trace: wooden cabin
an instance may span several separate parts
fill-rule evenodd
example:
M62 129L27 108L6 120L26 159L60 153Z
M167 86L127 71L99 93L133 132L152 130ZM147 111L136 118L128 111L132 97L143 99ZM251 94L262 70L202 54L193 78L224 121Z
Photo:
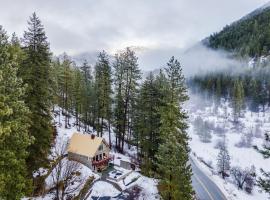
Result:
M113 159L113 157L109 155L110 149L108 143L106 142L104 138L95 136L95 135L86 134L74 133L71 138L68 145L68 159L71 160L79 162L83 164L91 169L95 171L100 171L106 168L107 168L109 161Z

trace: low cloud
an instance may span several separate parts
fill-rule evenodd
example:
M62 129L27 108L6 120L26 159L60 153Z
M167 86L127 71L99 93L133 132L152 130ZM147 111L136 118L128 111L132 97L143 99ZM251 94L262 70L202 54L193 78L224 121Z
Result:
M141 52L138 52L139 58L139 64L141 69L145 70L149 69L153 70L165 67L171 56L173 56L180 61L183 68L183 72L186 77L191 76L195 74L200 74L212 71L222 70L230 68L240 68L246 65L246 62L238 60L232 58L231 54L227 52L219 50L215 50L208 48L200 43L199 42L186 50L177 48L161 49L147 49Z

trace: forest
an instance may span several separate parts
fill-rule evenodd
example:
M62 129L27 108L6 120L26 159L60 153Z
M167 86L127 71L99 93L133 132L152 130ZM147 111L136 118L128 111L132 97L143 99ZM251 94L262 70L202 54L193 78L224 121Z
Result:
M0 199L20 199L25 196L37 196L45 180L33 177L33 173L40 168L49 167L50 161L49 154L57 134L52 118L56 111L54 107L59 106L61 113L65 118L63 127L68 128L73 126L90 134L89 127L93 129L101 138L105 131L109 133L109 146L124 154L125 146L135 146L137 150L137 158L144 174L160 179L159 187L161 195L166 199L193 199L193 190L191 186L191 168L187 161L189 152L187 131L187 114L183 108L183 103L188 100L187 91L181 65L177 59L171 57L165 67L156 75L150 72L145 80L141 81L141 71L138 66L138 58L133 50L128 48L117 54L112 59L104 50L99 53L95 64L91 65L85 60L82 65L78 65L65 53L57 57L51 53L49 43L43 25L35 13L28 20L28 27L20 40L15 33L9 38L4 28L0 26L0 150ZM111 132L116 133L116 143L111 142ZM74 115L76 120L75 124L71 124L70 119Z
M194 76L188 79L187 83L191 93L202 97L201 101L206 101L213 106L213 116L220 117L224 120L223 124L217 124L206 119L199 115L195 117L193 121L194 133L199 136L199 140L203 143L211 143L213 135L212 132L222 138L216 142L214 148L219 149L217 160L217 167L222 178L232 177L236 184L239 190L243 190L245 184L245 191L250 194L255 183L267 193L269 193L269 173L261 169L263 177L256 177L254 166L244 169L239 166L230 166L230 157L226 143L226 139L228 132L235 132L242 135L237 143L233 143L236 148L252 148L262 154L265 159L269 159L269 131L265 130L262 135L261 127L268 122L265 120L260 122L259 118L268 116L270 101L270 73L268 64L264 63L255 67L244 67L240 69L234 68L216 71ZM263 148L253 145L253 141L254 137L264 139ZM258 123L253 124L249 119L256 115ZM229 124L232 124L232 127L228 129ZM212 165L205 163L210 167ZM229 114L229 109L232 109ZM235 142L232 138L232 143ZM247 113L250 113L249 117ZM222 114L220 113L222 109Z
M258 112L260 108L264 113L266 106L270 106L270 81L269 76L270 72L268 67L258 67L256 68L250 68L242 69L242 71L232 70L224 70L226 71L208 73L204 75L197 75L193 77L189 80L190 87L192 88L194 92L201 90L205 92L205 95L214 99L217 107L220 103L221 97L230 101L234 110L235 118L239 117L241 110L247 108L254 112Z
M266 197L270 192L270 173L267 167L270 156L270 67L270 3L224 28L220 32L214 33L192 48L202 45L220 56L214 62L214 67L204 66L198 73L195 64L191 65L192 76L185 77L182 64L179 59L183 54L167 57L164 63L158 63L159 68L153 71L143 72L139 56L147 60L139 51L144 51L150 55L147 48L134 46L118 49L114 55L110 48L81 46L75 52L82 52L86 49L99 49L93 60L84 55L80 63L73 54L64 52L57 54L53 52L50 41L46 29L37 14L33 13L29 18L23 34L19 36L15 33L11 34L0 24L0 200L38 199L52 195L54 199L80 199L93 190L95 181L100 181L95 186L97 190L106 185L101 175L91 170L86 171L80 163L68 159L67 148L71 135L75 131L95 137L103 137L104 144L110 147L110 154L106 158L110 166L112 158L121 162L128 158L136 168L128 178L130 182L126 185L124 180L119 182L117 193L121 196L124 190L137 189L137 195L146 191L152 194L142 198L172 200L194 200L196 195L220 195L232 199ZM228 60L234 60L227 65L235 65L222 68L219 64ZM160 51L165 55L180 52L167 50L165 45L166 52ZM126 187L135 180L138 187ZM199 58L212 60L202 53ZM155 62L162 59L155 54ZM122 45L115 39L117 48ZM111 182L109 186L115 189L115 185ZM98 198L106 192L100 191ZM192 61L197 54L190 57ZM116 165L115 174L119 172ZM94 161L86 156L86 160ZM94 34L93 39L99 38ZM84 42L82 34L80 40ZM242 67L236 65L244 63Z
M222 31L213 34L204 41L206 45L212 48L217 49L221 49L229 51L241 56L259 57L264 55L268 55L270 48L270 26L269 22L270 16L270 11L269 7L261 10L256 10L252 13L241 19L235 22L230 25L225 26Z

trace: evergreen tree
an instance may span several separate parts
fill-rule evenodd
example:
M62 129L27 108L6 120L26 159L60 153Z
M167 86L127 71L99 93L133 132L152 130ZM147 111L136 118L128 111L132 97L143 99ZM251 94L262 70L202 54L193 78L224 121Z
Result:
M250 91L251 95L251 110L255 112L258 112L259 110L259 97L258 99L259 95L258 84L256 80L254 79L251 80L250 90L251 92Z
M188 162L188 155L189 151L188 144L188 137L186 132L187 126L186 120L188 115L182 109L182 105L188 98L186 92L186 88L184 84L184 78L182 74L182 69L180 63L172 57L167 65L166 74L168 78L168 94L166 102L168 102L160 109L161 119L160 133L161 135L161 144L159 147L157 155L157 163L161 178L160 185L160 193L164 199L177 199L186 200L192 199L192 195L193 193L191 183L191 168Z
M225 179L225 177L230 173L228 173L230 169L230 158L226 145L222 145L220 148L220 149L217 159L217 163L218 173L220 173L221 174L223 179Z
M69 120L70 116L70 114L72 111L72 93L74 77L73 72L73 65L72 61L68 56L68 55L64 53L63 58L63 60L61 66L61 70L62 70L59 84L61 88L61 92L62 100L61 104L62 109L62 113L65 117L65 128L69 128L70 126Z
M81 69L83 76L83 84L82 89L83 87L82 100L82 116L84 123L85 127L85 131L88 131L88 125L90 125L91 124L94 128L95 114L95 109L96 111L95 105L95 101L96 97L94 92L93 79L91 68L91 67L86 60L85 60Z
M18 74L22 77L23 81L27 86L26 90L25 101L31 112L30 118L32 122L29 131L30 135L34 137L34 142L28 149L30 153L28 161L28 167L30 174L34 170L45 164L46 164L47 157L50 147L52 137L51 116L50 111L52 104L52 88L50 87L51 83L51 68L49 47L43 26L35 13L34 13L28 22L28 31L25 31L23 41L23 48L26 55Z
M209 123L205 121L203 121L203 120L199 115L194 121L194 129L195 133L199 136L200 140L205 143L211 142L211 138L212 138L210 130Z
M13 43L9 46L6 33L0 25L0 123L0 178L0 199L21 199L29 191L30 185L27 176L26 159L28 155L27 148L31 144L31 139L28 134L29 122L29 110L26 106L23 99L25 88L20 78L17 78L17 73L20 55L19 49Z
M82 112L82 108L83 94L83 77L81 72L79 68L76 68L74 71L74 76L73 81L74 79L73 92L72 90L73 96L73 105L75 113L75 118L76 122L75 123L77 127L78 131L80 131L81 125L81 116L80 116Z
M111 114L111 105L112 101L111 96L112 90L111 85L112 81L111 74L111 67L110 65L108 56L105 51L102 51L98 56L98 61L95 67L95 88L97 103L97 124L98 136L100 133L101 137L103 134L104 123L104 119L107 119L107 122L110 122Z
M233 93L233 97L232 101L233 107L234 120L236 123L238 119L244 106L244 91L243 87L242 82L241 80L237 80L234 82Z
M122 152L124 149L125 138L131 134L132 115L134 107L134 99L138 91L138 81L141 77L141 73L138 67L137 58L134 51L127 47L126 51L116 56L114 65L115 71L116 97L116 106L114 111L116 118L115 122L116 130L116 146L118 150Z
M142 160L142 164L141 168L144 173L149 174L151 173L151 170L156 171L156 160L155 156L157 152L160 141L160 115L159 108L163 105L162 100L162 93L157 81L152 73L151 72L142 85L138 95L137 102L135 110L134 130L135 136L137 136L140 154Z
M260 88L258 88L259 97L258 95L260 105L262 105L263 112L265 112L265 107L267 103L267 98L268 94L266 81L264 80L263 81L262 80L260 84Z
M125 119L124 110L124 103L122 91L123 91L123 81L124 67L121 62L120 56L118 55L115 56L115 61L113 65L114 69L114 76L115 92L116 94L114 102L115 104L114 113L114 124L115 128L114 132L116 133L116 143L115 145L118 150L122 150L120 149L121 141L121 135L123 134L124 128L124 117Z
M258 181L258 185L266 192L269 194L270 194L270 172L267 172L262 169L261 170L261 171L264 177L260 177ZM270 143L270 134L268 133L266 133L265 136L265 140L266 144L263 147L263 149L259 149L258 147L254 147L261 153L265 159L269 159L270 157L270 146L268 145L266 145Z
M205 143L207 143L211 142L212 134L211 136L211 131L209 127L209 123L207 122L203 122L202 126L198 133L199 133L200 140Z
M222 91L221 86L221 82L220 78L217 78L215 90L215 109L217 112L218 107L220 104L221 94L222 93L221 89Z

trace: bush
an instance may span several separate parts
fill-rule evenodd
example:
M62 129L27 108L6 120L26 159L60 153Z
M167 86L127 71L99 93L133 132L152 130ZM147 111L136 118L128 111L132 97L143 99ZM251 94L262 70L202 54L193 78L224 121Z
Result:
M241 139L235 146L239 147L240 148L244 148L242 147L246 148L250 148L252 145L253 140L253 136L252 132L247 132L249 133L243 133L241 137Z
M238 166L233 166L235 167L232 167L230 172L234 181L235 184L237 185L238 189L242 189L241 190L245 189L246 192L251 193L253 189L255 182L255 168L256 167L252 166L249 168L242 169L242 168Z

